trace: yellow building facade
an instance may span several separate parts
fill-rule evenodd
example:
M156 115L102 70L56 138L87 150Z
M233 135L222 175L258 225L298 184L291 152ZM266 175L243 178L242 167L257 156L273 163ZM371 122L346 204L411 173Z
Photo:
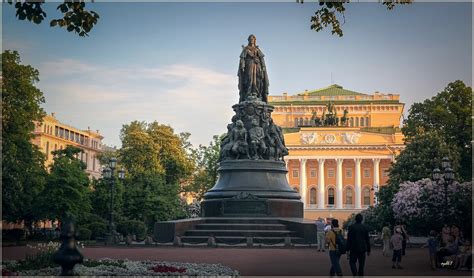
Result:
M33 143L39 147L46 157L45 166L48 167L53 161L53 156L52 152L56 150L63 149L68 145L76 146L82 149L82 153L78 154L78 158L86 164L86 172L90 178L95 178L97 179L101 177L102 168L97 157L102 151L102 140L104 137L97 131L93 131L88 128L87 130L81 130L62 123L56 118L54 112L50 115L46 115L43 119L43 123L36 123L35 127Z
M366 94L347 90L337 84L321 89L294 95L269 96L268 102L275 107L272 117L276 124L283 127L285 142L290 154L285 159L288 171L287 177L290 185L300 193L304 206L304 217L308 219L327 218L336 218L343 221L353 214L376 203L375 194L388 180L388 170L398 154L404 147L403 136L399 128L404 106L399 99L399 95L378 93ZM323 125L315 123L317 117L321 118L331 108L337 121L337 125Z

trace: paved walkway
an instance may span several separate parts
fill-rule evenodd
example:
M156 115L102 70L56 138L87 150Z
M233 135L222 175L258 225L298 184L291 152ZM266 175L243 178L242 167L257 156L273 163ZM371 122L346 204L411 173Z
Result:
M188 248L162 247L87 247L81 250L86 258L110 258L138 260L145 259L169 261L205 263L221 263L239 271L244 276L324 276L328 274L329 268L329 260L327 252L323 253L318 252L314 249L304 248L285 249L275 248L256 248L252 249L240 248L210 248L192 247ZM428 249L414 248L407 249L407 254L402 261L403 270L396 270L391 268L391 258L381 256L381 248L376 248L366 262L366 275L389 276L413 276L417 275L430 276L471 276L472 272L466 271L456 271L443 269L435 271L431 270L428 263ZM23 259L27 251L27 247L4 247L2 251L4 260L15 259ZM340 259L343 272L346 276L351 276L348 261L345 255Z

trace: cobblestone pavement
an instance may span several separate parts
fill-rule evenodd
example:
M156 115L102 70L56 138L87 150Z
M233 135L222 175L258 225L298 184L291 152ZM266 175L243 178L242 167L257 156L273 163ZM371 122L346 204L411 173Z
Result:
M281 248L218 248L196 247L181 248L171 247L85 247L82 252L86 258L110 258L138 260L145 259L168 261L204 263L221 263L239 271L242 276L324 276L328 275L330 265L328 253L318 252L314 249L304 248L285 249ZM471 276L473 272L443 269L432 271L428 265L428 249L414 248L407 249L407 255L403 257L402 262L403 270L391 269L391 258L382 256L381 249L376 248L366 260L366 276L447 276ZM24 258L28 248L21 247L6 247L2 249L3 260L20 259ZM341 259L341 265L344 275L351 276L348 260L345 255Z

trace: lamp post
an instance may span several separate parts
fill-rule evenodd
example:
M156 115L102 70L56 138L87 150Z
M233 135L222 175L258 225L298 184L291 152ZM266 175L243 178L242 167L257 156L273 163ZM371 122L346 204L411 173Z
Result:
M448 212L448 188L449 184L451 184L454 179L454 172L452 168L451 169L451 164L449 158L445 156L442 160L442 164L443 172L442 174L440 168L435 168L433 171L432 176L433 174L433 180L438 184L441 178L444 186L444 219L445 223L447 222Z
M113 243L114 241L114 237L116 233L113 218L113 209L114 193L115 179L114 174L117 164L117 159L113 156L109 161L109 165L103 171L104 178L110 180L110 207L109 230L109 234L112 240ZM123 180L125 176L125 171L122 167L122 169L118 171L118 179Z

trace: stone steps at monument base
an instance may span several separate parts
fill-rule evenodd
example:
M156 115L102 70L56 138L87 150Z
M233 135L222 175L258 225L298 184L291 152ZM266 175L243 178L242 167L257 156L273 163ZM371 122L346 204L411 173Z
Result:
M280 220L273 218L257 218L259 217L246 218L238 217L222 218L218 217L220 218L206 218L206 219L205 223L212 224L265 224L280 224Z
M231 236L254 237L283 237L295 235L297 234L297 232L288 230L187 230L184 235L187 236Z
M237 236L216 236L215 240L217 244L236 245L247 245L247 237ZM285 244L285 237L252 237L253 245L260 244L268 245L281 244ZM208 244L209 236L181 236L181 243L198 244ZM293 244L297 244L304 243L304 239L299 237L291 236L290 240Z
M244 223L224 223L226 224L218 223L203 223L205 224L200 224L196 225L195 229L198 230L287 230L287 227L283 224L278 224Z

